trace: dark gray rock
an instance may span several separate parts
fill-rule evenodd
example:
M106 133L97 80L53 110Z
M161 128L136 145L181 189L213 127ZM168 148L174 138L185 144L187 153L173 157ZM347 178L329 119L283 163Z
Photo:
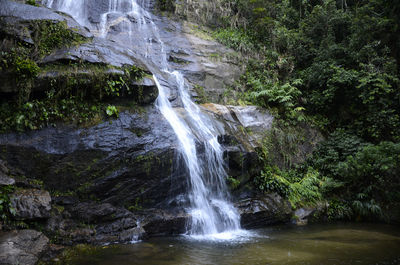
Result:
M15 180L13 178L9 177L10 172L11 173L6 162L0 159L0 187L2 186L13 185L15 184Z
M113 206L107 203L83 202L73 206L65 206L61 214L55 215L48 219L45 228L48 233L57 236L57 243L68 245L80 243L101 244L113 242L129 242L139 238L144 232L137 225L137 220L135 215L131 212L123 208Z
M159 92L154 80L150 77L149 76L145 76L145 77L141 79L136 81L132 81L131 84L134 87L138 87L138 93L136 93L137 96L135 97L136 101L142 104L149 104L153 103L157 99Z
M22 220L28 220L46 218L50 217L51 203L51 198L49 192L42 190L31 189L27 190L18 190L13 193L10 197L11 205L16 211L14 218Z
M292 222L297 225L306 225L311 222L315 222L322 221L327 218L327 212L328 206L329 206L327 202L318 202L317 204L313 206L304 207L297 209L294 213Z
M266 194L268 195L260 196L255 198L251 198L243 200L235 204L240 214L241 218L241 226L246 229L258 228L265 227L269 225L281 223L288 223L292 215L292 212L290 204L287 200L285 200L276 194Z
M46 249L49 239L41 233L33 230L18 230L20 231L0 232L0 264L14 265L18 265L22 264L27 265L33 265L37 262L41 255Z
M52 200L55 204L63 206L68 206L77 204L79 200L78 199L77 197L71 196L54 196L56 197L52 197Z
M80 220L87 223L101 223L107 221L111 221L119 219L126 218L134 219L133 214L127 210L120 208L114 206L108 203L101 203L101 204L93 202L83 202L73 207L70 211L74 219Z
M187 213L181 212L170 212L159 209L154 209L156 210L151 210L147 211L146 216L143 221L141 225L146 233L147 236L157 236L176 235L183 234L186 230L186 224L190 221L190 217Z
M14 185L15 184L15 180L14 179L7 176L1 172L0 173L0 186Z
M121 67L127 65L134 65L143 69L147 69L146 65L138 57L140 56L118 44L108 40L100 38L95 38L90 42L81 44L81 45L71 47L67 47L57 50L51 54L42 59L41 63L45 64L69 61L76 62L84 62L103 65L111 65L117 67Z
M60 22L65 22L71 29L73 28L76 33L81 35L84 37L89 38L93 36L89 31L80 25L71 17L61 13L57 13L47 8L23 4L7 0L0 0L0 29L6 34L25 42L29 44L33 44L33 38L31 34L33 33L28 26L30 22L43 20L52 21L55 23Z
M317 210L314 208L299 208L294 212L295 222L298 225L306 225L308 222L308 217L309 217Z

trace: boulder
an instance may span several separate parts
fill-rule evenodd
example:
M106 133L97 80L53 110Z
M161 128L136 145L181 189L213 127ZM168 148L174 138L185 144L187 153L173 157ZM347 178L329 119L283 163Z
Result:
M15 180L13 178L9 177L10 171L6 162L0 159L0 187L2 186L13 185L15 184Z
M281 223L288 223L292 215L292 210L289 202L276 194L266 194L266 195L253 198L249 198L238 202L235 205L237 208L241 217L241 226L246 229L249 229L265 227L269 225Z
M238 143L248 151L253 151L262 145L262 140L265 136L266 132L271 129L274 118L268 111L260 107L254 106L241 106L223 105L211 103L207 103L200 106L215 120L221 123L223 130L219 133L222 135L228 135L235 138L229 141L235 141Z
M294 212L293 219L293 223L300 226L302 225L306 225L310 222L315 222L324 220L327 216L327 210L328 206L329 206L327 202L320 202L315 205L316 206L311 206L299 208Z
M2 172L0 172L0 187L2 186L13 185L15 184L15 180L14 179L9 177Z
M164 210L158 209L146 211L146 215L142 221L141 227L143 228L147 236L157 236L176 235L183 234L186 230L186 224L190 221L190 217L187 213L181 212L169 212Z
M295 224L300 225L306 225L308 222L308 217L314 213L316 209L314 208L298 208L294 213L294 220Z
M50 195L48 191L32 189L28 189L26 190L18 190L11 194L10 199L11 205L16 211L14 218L21 220L30 220L46 218L50 217L51 203L51 199Z
M18 230L20 231L0 232L0 264L9 265L17 265L21 264L28 265L33 265L37 262L41 255L46 249L49 239L40 232L33 230Z

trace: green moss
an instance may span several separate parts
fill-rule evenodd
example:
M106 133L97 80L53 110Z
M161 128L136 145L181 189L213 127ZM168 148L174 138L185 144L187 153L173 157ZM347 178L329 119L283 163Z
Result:
M193 88L197 94L197 103L202 104L209 102L209 100L208 98L204 87L197 84L193 86Z
M32 22L31 26L34 32L35 51L37 52L39 57L49 53L54 50L58 48L66 47L79 44L88 41L88 39L79 34L68 26L66 21L57 22L55 23L49 20L38 20Z
M34 6L39 6L36 2L36 0L26 0L26 4Z

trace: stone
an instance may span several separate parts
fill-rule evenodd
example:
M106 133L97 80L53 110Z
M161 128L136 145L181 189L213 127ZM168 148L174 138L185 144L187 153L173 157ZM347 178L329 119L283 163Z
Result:
M11 172L10 171L6 162L0 159L0 187L2 186L13 185L15 184L15 180L7 175Z
M142 226L144 230L148 236L155 236L178 235L183 234L186 230L186 225L190 219L189 215L183 212L174 212L174 213L159 209L154 209L153 211L149 211L146 213L147 215L144 219Z
M306 225L308 222L308 217L309 217L317 210L314 208L298 208L294 213L294 220L295 224L300 225Z
M53 64L68 61L79 63L87 63L103 65L110 65L116 67L122 67L127 65L140 67L150 73L147 69L146 65L141 60L139 55L130 50L129 50L118 44L102 38L94 38L92 41L75 46L62 48L55 51L41 60L40 64Z
M241 217L241 224L242 228L249 229L267 227L265 226L281 223L288 223L292 215L292 210L289 202L278 195L274 193L256 197L245 199L234 204L238 210Z
M51 199L50 195L48 191L32 189L28 189L26 190L18 190L11 194L10 199L11 205L16 211L14 218L21 220L30 220L46 218L50 217L51 203Z
M9 265L17 265L21 264L28 265L33 265L37 262L41 255L46 249L49 239L40 232L33 230L18 230L20 231L0 232L0 264Z
M241 106L223 105L211 103L207 103L200 106L215 119L222 124L223 130L220 134L234 136L236 141L249 151L253 151L262 145L262 141L267 131L271 129L274 117L265 110L260 107L254 106Z
M80 25L71 17L65 14L56 12L44 7L38 7L15 2L16 1L0 0L0 26L1 30L10 36L18 39L29 44L33 44L32 31L27 26L29 22L42 20L53 21L53 23L60 22L65 22L69 28L73 28L76 33L86 38L90 38L94 36L85 28Z
M75 206L69 210L71 214L74 219L80 220L86 223L99 223L107 221L112 221L117 219L126 218L133 218L133 214L129 211L125 209L114 206L108 203L83 202Z
M74 205L78 203L78 198L77 198L73 196L55 196L57 197L52 197L53 202L58 205L65 206Z
M297 225L302 226L302 225L306 225L311 222L316 222L325 221L323 220L327 218L327 210L329 206L330 205L326 202L319 202L312 206L304 207L296 209L293 216L292 222Z
M14 185L15 184L15 180L14 179L7 176L1 172L0 173L0 186Z

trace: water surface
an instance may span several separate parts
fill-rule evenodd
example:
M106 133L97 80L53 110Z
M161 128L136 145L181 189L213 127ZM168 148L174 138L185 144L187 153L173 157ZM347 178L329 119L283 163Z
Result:
M183 236L177 237L156 238L130 245L119 245L111 247L106 247L96 255L80 257L72 263L76 265L87 264L111 265L146 264L163 264L167 265L178 264L311 264L400 264L400 231L399 227L389 225L369 224L327 224L323 225L311 225L303 227L297 227L279 226L266 229L250 231L251 236L237 238L233 240L197 240Z

